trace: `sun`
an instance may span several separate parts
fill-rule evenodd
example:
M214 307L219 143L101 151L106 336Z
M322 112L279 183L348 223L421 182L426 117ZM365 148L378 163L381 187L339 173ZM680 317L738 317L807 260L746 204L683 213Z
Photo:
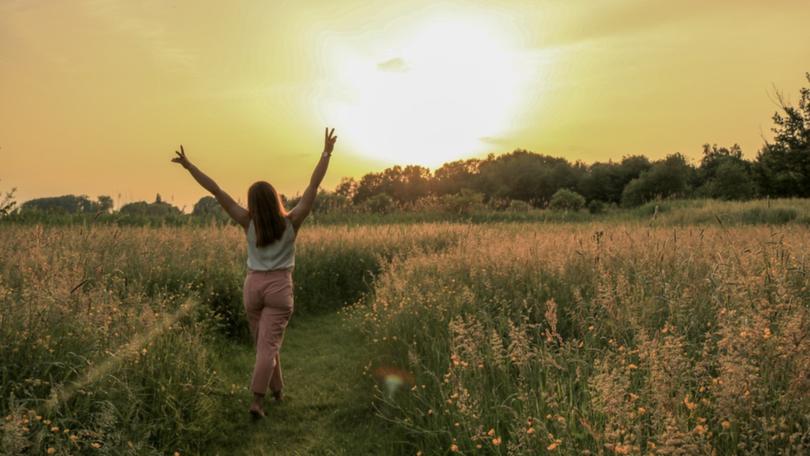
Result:
M446 162L492 150L494 142L508 130L525 97L532 75L523 66L509 30L486 18L443 17L425 20L413 27L407 27L396 36L385 36L384 51L375 52L359 52L356 47L338 43L329 52L332 57L330 72L336 78L322 104L324 117L340 127L340 138L353 152L392 164L418 164L434 167Z

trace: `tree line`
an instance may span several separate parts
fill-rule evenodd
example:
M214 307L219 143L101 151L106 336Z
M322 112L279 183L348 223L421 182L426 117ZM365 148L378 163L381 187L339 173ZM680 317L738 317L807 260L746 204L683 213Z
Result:
M436 207L454 211L477 206L499 209L557 208L576 209L587 204L593 213L608 205L634 207L656 199L697 197L730 200L743 200L760 197L810 197L810 88L802 88L797 105L790 104L778 93L779 110L773 114L773 139L764 143L753 160L746 160L739 145L723 146L705 143L699 163L693 164L682 154L675 153L656 161L641 155L624 156L621 160L588 164L519 149L503 155L490 155L483 159L468 159L446 163L433 172L422 165L394 166L379 172L368 173L358 179L344 177L333 191L321 191L316 199L315 212L343 211L378 212ZM100 196L93 202L85 194L33 199L16 208L11 190L0 203L0 216L15 213L42 212L110 214L113 209L113 200L108 196ZM157 196L153 203L137 202L124 205L117 212L118 216L163 218L182 217L182 211ZM213 197L205 196L194 205L192 216L208 219L227 220ZM285 198L287 206L293 206L299 197ZM810 83L810 72L805 76Z
M787 103L781 95L776 95L781 109L772 116L774 138L763 145L753 160L745 159L739 144L724 147L713 144L704 144L700 162L692 165L683 154L678 153L653 161L642 155L625 156L619 161L597 162L591 165L519 149L509 154L446 163L434 172L419 166L395 166L376 173L368 173L359 179L345 178L335 189L334 194L346 198L353 204L361 204L385 194L398 205L407 205L426 197L456 194L466 190L480 194L487 201L523 201L535 207L547 207L561 188L579 194L587 201L633 207L658 198L691 197L742 200L760 197L810 197L810 88L802 88L797 106ZM805 77L810 82L810 72Z

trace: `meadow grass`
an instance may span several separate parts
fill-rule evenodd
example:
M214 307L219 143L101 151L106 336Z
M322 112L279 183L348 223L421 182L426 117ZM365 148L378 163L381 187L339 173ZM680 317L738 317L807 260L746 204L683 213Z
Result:
M295 275L296 313L290 330L302 338L289 341L292 354L314 359L289 361L291 376L311 385L297 387L307 397L270 413L304 454L801 453L810 448L810 294L807 275L810 234L803 224L731 226L721 216L714 224L683 225L680 220L661 226L607 219L600 222L559 223L456 224L456 223L305 227L299 238ZM244 235L235 227L0 226L0 408L3 417L0 453L41 453L53 448L54 454L237 454L266 444L283 445L283 440L260 432L248 439L233 438L239 433L239 401L247 401L247 376L253 362L241 302L241 286L244 279ZM344 317L350 326L325 326ZM654 223L676 210L660 210ZM731 213L743 213L753 208L742 204ZM329 391L339 391L340 399L329 400ZM317 430L300 422L315 421Z
M643 225L489 225L479 227L453 249L392 262L377 280L372 298L351 311L365 326L388 370L401 371L407 387L395 392L381 388L377 393L381 415L407 433L412 453L563 454L775 454L802 454L810 450L810 278L810 234L806 228L738 227L649 228Z
M2 452L13 454L24 451L67 453L98 450L112 454L131 453L202 452L222 434L221 398L248 393L213 368L223 341L244 345L248 340L241 298L245 256L243 234L233 226L144 228L104 226L53 227L6 225L0 231L0 243L4 250L0 264L0 350L3 354L0 369L3 425ZM396 256L445 249L463 235L465 227L455 226L416 232L397 226L362 229L311 228L302 232L298 244L299 267L295 271L296 318L335 310L362 297L368 291L383 263Z

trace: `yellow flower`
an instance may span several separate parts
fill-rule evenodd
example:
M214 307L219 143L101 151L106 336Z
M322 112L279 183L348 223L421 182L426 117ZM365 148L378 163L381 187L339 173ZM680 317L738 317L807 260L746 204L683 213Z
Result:
M689 397L689 395L686 395L684 398L683 402L684 404L690 411L695 409L697 405L693 402L690 402Z
M617 445L613 448L614 452L618 454L625 455L629 454L631 450L631 446L629 445Z

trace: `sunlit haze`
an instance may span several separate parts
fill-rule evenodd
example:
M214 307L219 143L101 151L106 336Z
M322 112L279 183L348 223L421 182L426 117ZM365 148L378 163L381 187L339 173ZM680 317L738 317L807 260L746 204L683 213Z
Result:
M359 176L395 164L421 164L434 168L447 161L523 149L588 162L620 159L623 155L643 154L655 159L677 151L697 160L703 143L740 144L749 159L769 136L776 90L795 95L810 67L810 2L711 1L654 2L637 0L592 1L298 1L294 2L36 1L4 0L0 6L0 189L18 188L18 200L66 194L111 195L118 205L135 200L152 200L156 193L186 210L204 193L170 158L181 142L192 160L242 202L249 183L265 178L289 196L303 191L321 148L323 126L335 127L339 140L324 186L332 189L342 176Z

